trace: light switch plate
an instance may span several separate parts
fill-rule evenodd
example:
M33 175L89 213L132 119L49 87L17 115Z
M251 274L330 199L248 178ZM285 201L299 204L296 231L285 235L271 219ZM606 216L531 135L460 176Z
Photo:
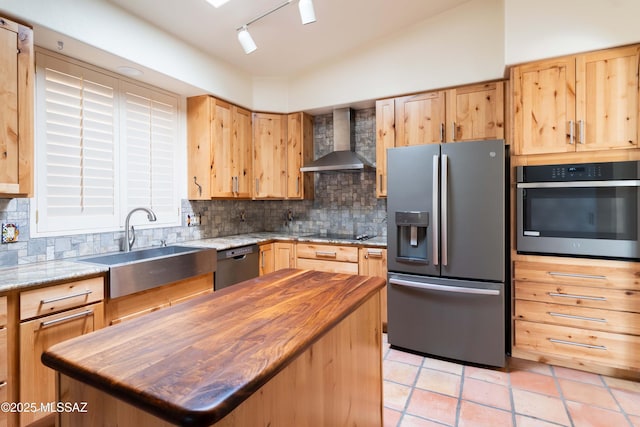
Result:
M186 219L186 223L188 227L199 226L201 225L201 214L197 213L192 213L194 214L187 214Z

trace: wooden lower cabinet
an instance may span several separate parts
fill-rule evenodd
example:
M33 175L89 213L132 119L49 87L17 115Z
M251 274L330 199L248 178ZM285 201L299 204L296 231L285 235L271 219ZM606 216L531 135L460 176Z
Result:
M8 352L7 313L7 297L5 296L0 297L0 402L5 402L9 401L8 388ZM7 413L2 411L0 414L0 427L3 427L7 425L8 418Z
M345 246L325 244L305 243L299 242L296 247L296 267L298 268L337 273L358 274L358 248L354 246Z
M23 322L20 325L20 401L24 404L35 404L55 402L56 398L55 372L41 363L40 358L44 350L53 345L93 331L103 327L104 313L104 302L99 302L77 308ZM20 413L20 425L25 426L39 419L52 415L54 413L40 412L25 412Z
M544 257L531 257L525 261L516 260L514 264L514 337L513 356L595 372L607 375L640 378L640 283L638 279L640 263L615 261Z
M200 295L213 292L213 273L208 273L203 275L155 288L118 298L112 299L107 301L106 310L106 325L113 325L136 318L148 313L180 303Z
M296 244L293 242L275 242L271 243L260 245L260 257L259 272L260 276L275 271L286 268L293 268L296 262L295 253Z
M387 250L380 248L359 248L359 274L362 275L375 276L387 279ZM386 331L387 325L387 291L386 287L381 290L381 314L383 329L383 331Z

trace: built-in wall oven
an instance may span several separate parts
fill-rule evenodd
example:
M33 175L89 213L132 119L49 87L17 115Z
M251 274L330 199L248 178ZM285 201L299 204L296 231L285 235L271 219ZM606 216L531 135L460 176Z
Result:
M640 259L640 247L638 238L640 205L640 161L635 161L524 166L517 167L517 251L523 253L631 259Z

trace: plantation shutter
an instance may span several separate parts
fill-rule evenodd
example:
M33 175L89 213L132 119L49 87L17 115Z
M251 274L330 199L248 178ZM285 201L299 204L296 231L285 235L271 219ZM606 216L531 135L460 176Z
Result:
M174 97L129 83L122 83L123 113L123 164L127 166L124 173L127 191L125 213L136 207L149 207L156 213L157 219L156 225L164 223L175 223L178 219L177 189L174 180L176 171L177 125L178 99Z
M38 136L44 139L44 145L40 142L39 147L37 207L38 212L37 229L49 232L79 230L96 230L112 228L117 224L118 207L115 135L116 131L116 89L117 81L113 78L89 69L40 54L37 58L38 66Z

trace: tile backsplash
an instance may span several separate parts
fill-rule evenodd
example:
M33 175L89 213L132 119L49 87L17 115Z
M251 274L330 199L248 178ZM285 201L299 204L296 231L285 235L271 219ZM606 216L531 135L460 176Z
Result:
M386 199L376 199L375 194L376 177L374 172L315 173L315 199L306 201L254 201L246 200L182 201L183 219L188 214L201 213L201 226L187 227L186 223L179 227L137 229L135 248L159 246L163 240L170 244L213 237L262 231L301 233L329 232L333 233L386 235ZM118 251L124 237L124 231L80 235L34 238L30 237L30 199L0 199L0 223L15 224L19 231L18 242L0 244L0 267ZM356 133L356 151L370 162L375 163L375 109L357 110L355 115ZM314 148L316 158L331 151L333 144L333 114L314 116ZM287 221L288 210L292 213L293 221Z

